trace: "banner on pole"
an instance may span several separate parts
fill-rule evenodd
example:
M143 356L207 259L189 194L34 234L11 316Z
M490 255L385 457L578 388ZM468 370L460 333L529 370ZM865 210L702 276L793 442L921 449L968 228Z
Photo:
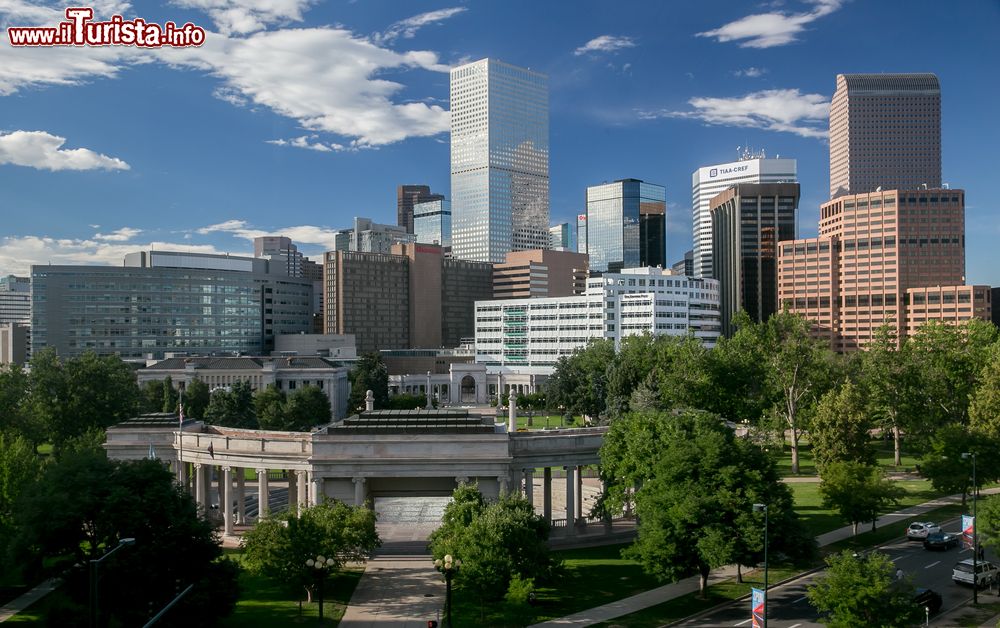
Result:
M764 624L764 619L765 591L756 588L752 588L751 604L752 616L752 628L763 628Z
M974 516L964 515L962 517L962 536L963 546L967 549L972 549L974 544L974 526L975 520Z

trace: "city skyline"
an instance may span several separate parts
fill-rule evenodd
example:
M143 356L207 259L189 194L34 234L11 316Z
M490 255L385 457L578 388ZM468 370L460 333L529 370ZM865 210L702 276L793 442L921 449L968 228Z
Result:
M197 50L150 52L131 49L55 50L0 48L0 60L15 71L0 75L0 180L4 226L0 233L0 273L26 274L29 263L119 263L123 253L155 247L238 253L250 252L252 236L274 234L290 236L307 256L318 257L335 231L360 214L386 224L394 223L396 185L418 181L448 195L448 68L487 56L550 75L551 222L576 221L587 185L631 176L665 184L668 207L668 264L691 248L690 173L701 166L734 160L738 145L797 160L801 185L800 238L816 234L820 204L828 197L828 146L823 139L837 74L857 72L934 72L941 81L943 181L967 191L968 283L1000 284L1000 269L990 251L999 223L988 204L989 150L999 133L988 114L997 86L976 79L987 66L974 49L1000 17L997 5L979 1L955 7L934 26L939 36L927 41L900 39L891 48L878 45L879 25L889 19L904 29L917 30L931 11L914 10L902 16L885 7L828 1L792 2L770 8L732 4L710 13L687 7L664 9L636 4L645 13L640 25L625 12L594 5L563 25L557 8L511 3L500 9L479 6L296 4L294 14L247 10L249 21L227 23L222 11L209 14L175 5L124 7L126 17L195 22L210 31L205 46ZM274 49L286 47L285 66L322 52L350 76L345 85L313 63L281 75ZM284 100L277 90L297 86L306 73L314 85L308 111ZM56 8L31 12L17 2L0 19L4 26L29 24L29 15L58 16ZM771 16L754 31L739 26L751 15ZM524 38L503 37L516 24ZM848 27L859 34L849 42L841 36Z

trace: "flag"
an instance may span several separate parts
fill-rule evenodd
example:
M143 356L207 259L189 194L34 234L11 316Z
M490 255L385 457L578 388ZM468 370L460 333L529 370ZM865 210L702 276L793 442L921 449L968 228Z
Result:
M150 460L154 460L156 459L156 455L153 446L152 442L150 442L148 452L148 459Z
M210 443L207 450L211 457L214 459L214 450L213 445L214 444Z
M752 628L762 628L764 624L765 591L756 588L752 588L751 604L752 618Z
M974 516L964 515L962 517L962 536L963 546L967 549L972 549L974 544L974 536L975 530L974 528L975 520Z

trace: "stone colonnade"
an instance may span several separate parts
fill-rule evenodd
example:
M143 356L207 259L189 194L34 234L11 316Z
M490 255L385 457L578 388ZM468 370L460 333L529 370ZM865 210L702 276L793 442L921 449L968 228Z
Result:
M566 505L565 526L567 536L575 536L578 528L585 528L587 524L587 515L583 511L583 470L587 465L567 465L561 467L565 472L565 498ZM543 466L542 471L542 516L551 523L556 523L559 519L553 517L552 495L553 477L552 469L559 467ZM516 481L529 503L534 504L534 479L536 468L524 468L514 472L520 476ZM611 522L609 518L603 522L605 527L609 527Z

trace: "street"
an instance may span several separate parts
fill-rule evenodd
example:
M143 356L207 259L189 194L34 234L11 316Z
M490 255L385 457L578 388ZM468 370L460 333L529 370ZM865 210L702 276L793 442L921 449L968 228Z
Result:
M925 551L921 542L901 539L882 546L880 550L889 556L896 566L902 569L907 577L912 577L917 588L929 588L940 594L943 600L941 611L931 618L930 626L936 625L935 618L943 615L971 598L972 591L971 587L955 584L951 579L953 566L960 560L971 557L971 550L956 548L940 551ZM819 620L819 615L806 598L806 589L824 572L818 572L779 587L770 589L768 605L769 628L810 628L824 626ZM676 624L687 627L717 628L723 626L750 627L750 604L748 600L741 600L705 616ZM959 534L960 521L956 518L941 524L944 530ZM995 589L980 591L980 600L996 602L998 598ZM987 551L986 559L996 562L996 556Z

